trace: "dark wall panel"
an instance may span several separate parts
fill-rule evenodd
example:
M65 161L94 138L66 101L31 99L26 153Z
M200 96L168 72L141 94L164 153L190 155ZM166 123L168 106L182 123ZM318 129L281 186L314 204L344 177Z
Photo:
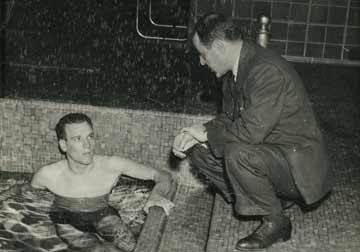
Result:
M189 97L190 75L188 59L186 56L187 41L172 41L145 39L140 37L136 31L136 1L131 0L95 1L79 1L69 0L57 1L35 0L17 0L13 9L10 21L6 28L6 97L17 97L34 98L80 102L87 102L98 105L153 109L169 111L185 112L185 96ZM178 13L180 20L187 22L188 12L188 3L172 1L173 9L180 5ZM165 8L161 6L154 6L152 15L155 19ZM152 30L148 26L140 24L144 33ZM141 1L146 11L148 7L148 1ZM140 22L144 23L148 22L142 14ZM157 18L158 23L167 21Z

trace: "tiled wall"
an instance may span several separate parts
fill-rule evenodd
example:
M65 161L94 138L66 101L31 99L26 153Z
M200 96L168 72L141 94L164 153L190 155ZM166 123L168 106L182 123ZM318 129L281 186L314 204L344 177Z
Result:
M269 47L275 49L282 55L323 59L330 59L329 62L336 63L340 63L349 60L356 60L360 65L360 1L348 0L219 0L215 1L209 0L196 0L196 8L194 11L200 16L209 11L218 11L234 17L239 20L248 32L250 36L254 37L258 28L256 21L258 15L264 14L272 18L271 27L271 39Z
M210 117L191 116L183 114L107 108L84 105L5 99L0 99L0 171L23 172L32 172L44 165L62 158L59 152L54 127L61 116L71 112L82 112L90 116L93 120L96 137L96 150L98 154L113 155L120 155L151 166L171 170L169 160L171 147L174 137L179 131L183 127L207 121ZM197 184L186 170L179 169L182 183L191 184Z

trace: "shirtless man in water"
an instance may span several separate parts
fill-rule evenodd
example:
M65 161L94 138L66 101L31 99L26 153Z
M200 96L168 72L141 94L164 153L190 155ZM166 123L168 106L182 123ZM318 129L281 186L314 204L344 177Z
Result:
M54 203L56 210L51 213L50 217L54 221L58 235L73 249L90 252L111 251L133 251L136 244L134 235L121 219L116 210L108 205L108 197L121 175L125 175L142 180L153 180L156 184L144 208L145 213L152 206L161 206L167 215L174 204L166 198L173 187L174 181L169 173L136 163L128 159L115 156L94 155L95 145L93 125L89 117L80 113L70 113L61 118L56 126L56 132L60 149L66 155L66 159L57 162L40 168L33 177L31 184L33 188L47 189L56 195ZM73 234L78 230L85 232L80 237ZM98 240L97 235L103 238L104 242ZM73 232L69 232L69 228L74 229Z

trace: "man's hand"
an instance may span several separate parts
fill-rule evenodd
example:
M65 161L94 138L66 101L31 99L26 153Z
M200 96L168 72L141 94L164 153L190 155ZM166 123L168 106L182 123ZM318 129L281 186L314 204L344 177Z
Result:
M143 209L148 215L150 207L154 206L158 206L162 208L165 211L166 215L169 215L171 210L174 206L174 203L164 197L161 196L157 194L151 194L151 195L144 207Z
M186 156L186 154L184 152L191 148L193 146L199 142L191 135L185 132L181 132L180 134L175 137L172 150L175 156L179 157L180 158L185 158Z
M207 132L205 126L201 125L194 125L194 126L182 128L181 132L187 133L189 134L199 142L202 143L207 141Z
M182 129L180 134L176 136L173 145L172 151L174 155L180 158L185 158L186 156L185 152L196 144L198 143L202 143L207 141L207 135L206 128L202 125L195 125L191 127L186 127Z

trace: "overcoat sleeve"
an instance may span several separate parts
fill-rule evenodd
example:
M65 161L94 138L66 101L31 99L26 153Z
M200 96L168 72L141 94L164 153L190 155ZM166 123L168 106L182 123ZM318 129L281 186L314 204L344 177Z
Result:
M263 63L252 68L243 84L245 101L244 108L239 114L234 116L234 120L229 119L225 114L221 114L212 120L205 124L207 131L208 142L212 151L216 157L223 157L224 148L227 143L236 142L243 142L253 144L262 143L268 134L272 131L279 120L284 105L285 89L285 76L273 65ZM225 99L223 102L227 102Z

